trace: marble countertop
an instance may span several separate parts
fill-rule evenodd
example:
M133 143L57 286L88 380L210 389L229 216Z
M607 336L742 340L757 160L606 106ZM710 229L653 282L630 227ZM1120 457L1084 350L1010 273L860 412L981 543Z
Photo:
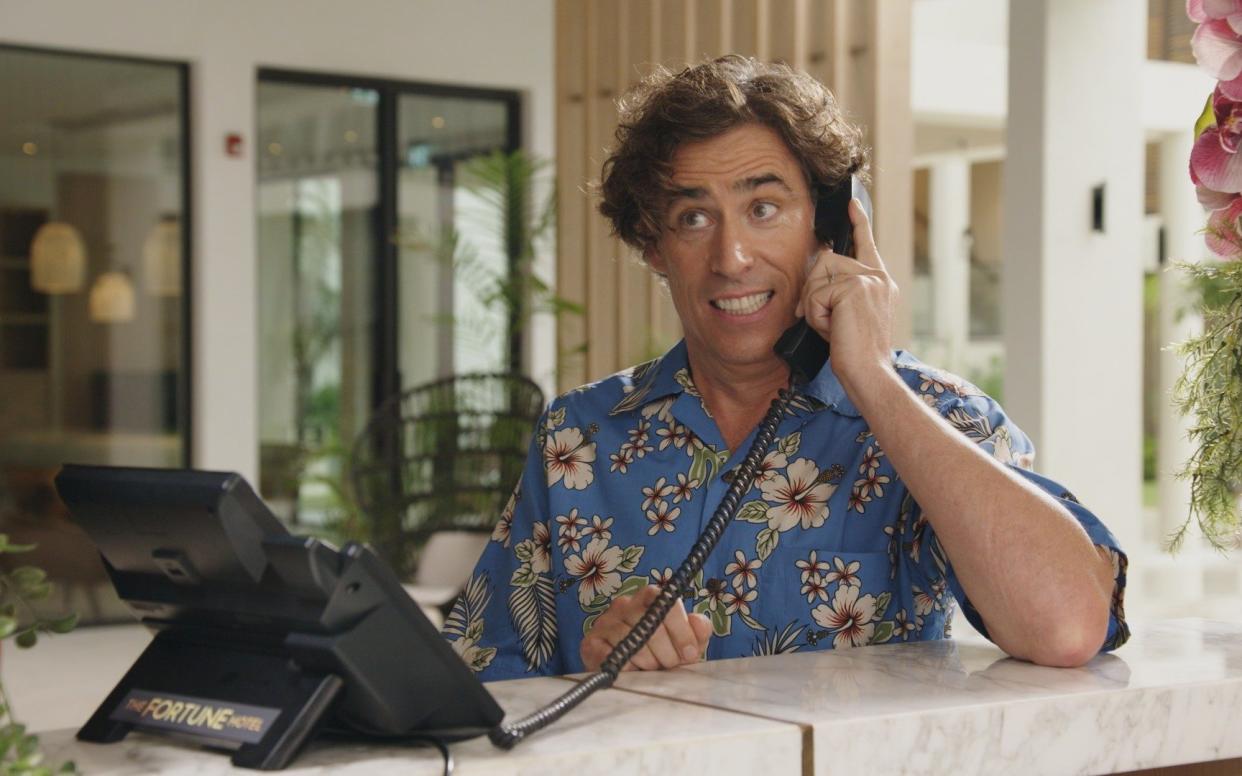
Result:
M1080 669L1051 669L1009 659L998 648L982 642L931 642L710 662L670 672L624 673L614 688L597 694L554 726L504 753L482 738L452 745L458 773L830 773L900 774L945 773L1105 773L1242 757L1242 625L1187 620L1135 626L1131 641L1115 654L1101 655ZM71 729L41 734L50 761L72 758L86 773L217 773L230 770L228 757L136 733L113 746L74 742ZM289 773L440 773L441 759L435 750L337 744L314 744L290 767ZM569 685L564 677L496 682L487 685L512 721L555 697Z
M626 673L616 686L655 697L673 698L801 724L812 731L815 773L1106 773L1186 763L1242 757L1242 625L1186 620L1135 627L1131 640L1115 654L1100 655L1079 669L1047 668L1009 658L992 644L943 641L711 662L665 674Z
M802 731L797 725L614 690L597 693L546 731L534 735L507 753L494 747L485 737L450 745L458 774L679 773L799 773L802 769ZM71 758L85 774L177 774L254 773L232 768L227 754L202 750L148 734L132 733L116 744L92 744L75 741L73 729L40 733L47 761L54 764ZM284 772L291 774L442 774L443 759L436 749L313 742ZM506 711L506 719L515 720L551 701L572 685L562 678L537 678L490 683L487 688Z

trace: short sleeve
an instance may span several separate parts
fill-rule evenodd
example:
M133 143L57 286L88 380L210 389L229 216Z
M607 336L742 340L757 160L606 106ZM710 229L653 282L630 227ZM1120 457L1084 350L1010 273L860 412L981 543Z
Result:
M539 421L532 439L523 473L498 521L488 543L443 628L443 635L483 681L563 673L563 661L558 646L554 582L551 573L551 535L547 519L547 478L543 461L546 416Z
M1128 640L1129 632L1124 613L1124 592L1126 583L1127 559L1116 539L1106 526L1067 489L1055 481L1032 471L1035 455L1033 443L1005 414L999 404L986 395L961 395L954 393L942 397L934 406L952 426L998 460L1057 500L1074 516L1097 548L1111 560L1114 582L1107 635L1100 649L1104 652L1119 647ZM913 552L908 551L904 560L913 566L914 575L925 583L932 596L943 595L947 590L959 602L968 621L983 635L990 638L983 620L966 595L945 552L917 504L912 503L908 517L901 522L902 546L915 548Z

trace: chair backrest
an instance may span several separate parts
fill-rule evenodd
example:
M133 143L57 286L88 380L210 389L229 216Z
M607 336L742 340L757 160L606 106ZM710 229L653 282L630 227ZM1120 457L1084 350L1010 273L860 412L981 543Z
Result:
M543 394L536 383L518 374L466 374L433 381L392 396L378 408L356 440L351 454L350 471L355 497L371 525L374 546L407 579L415 568L417 554L432 533L443 530L491 531L522 471L533 427L543 409Z

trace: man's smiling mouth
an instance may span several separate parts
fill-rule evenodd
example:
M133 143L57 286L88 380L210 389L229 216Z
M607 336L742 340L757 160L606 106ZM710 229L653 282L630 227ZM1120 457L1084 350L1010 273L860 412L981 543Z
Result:
M762 308L774 295L774 291L765 291L740 297L726 298L711 300L710 304L715 308L731 315L746 315L756 312Z

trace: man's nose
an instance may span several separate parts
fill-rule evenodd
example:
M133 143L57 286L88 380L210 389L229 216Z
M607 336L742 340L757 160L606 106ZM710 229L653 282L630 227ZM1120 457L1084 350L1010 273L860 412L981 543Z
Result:
M713 271L727 277L735 276L745 272L754 264L753 248L743 227L730 219L723 219L718 232L718 237L713 252Z

